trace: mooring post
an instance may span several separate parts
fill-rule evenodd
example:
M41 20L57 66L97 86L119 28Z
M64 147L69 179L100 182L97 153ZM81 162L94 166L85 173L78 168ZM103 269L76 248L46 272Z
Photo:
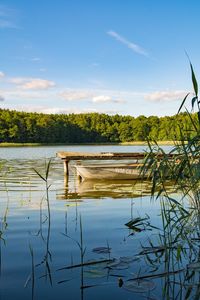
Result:
M68 182L69 170L69 166L68 165L69 161L67 160L63 160L64 172L64 185L65 189L69 190L68 189Z
M69 175L69 169L68 165L69 161L67 160L63 160L64 166L64 175L67 176Z

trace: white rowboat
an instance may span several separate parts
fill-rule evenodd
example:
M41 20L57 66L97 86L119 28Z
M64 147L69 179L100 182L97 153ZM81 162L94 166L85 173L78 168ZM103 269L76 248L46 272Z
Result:
M79 165L75 165L76 171L77 171L77 175L81 177L83 179L96 179L103 180L107 179L112 180L116 180L116 179L120 180L127 179L125 180L132 179L144 179L149 177L151 172L147 171L145 173L142 169L143 164L134 163L136 164L97 164Z

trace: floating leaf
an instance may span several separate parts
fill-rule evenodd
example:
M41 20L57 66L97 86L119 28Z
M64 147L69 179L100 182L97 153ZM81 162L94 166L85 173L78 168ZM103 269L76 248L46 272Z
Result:
M143 250L138 254L142 255L149 254L153 253L162 252L166 250L166 247L164 246L155 246L153 247L143 247Z
M98 248L94 248L92 251L99 254L103 254L104 252L104 254L109 253L111 252L111 248L107 247L96 247Z
M139 293L149 292L155 288L155 283L153 281L147 280L131 280L124 282L123 287L123 288L132 292Z
M123 256L125 257L120 257L119 259L120 261L125 263L129 263L140 260L140 257L138 256Z
M127 269L129 268L129 264L125 262L119 261L121 260L117 260L113 262L108 264L107 267L111 269L118 270L122 270Z
M107 271L106 273L104 269L104 271L102 270L95 269L92 269L84 271L84 277L91 278L102 278L107 276Z

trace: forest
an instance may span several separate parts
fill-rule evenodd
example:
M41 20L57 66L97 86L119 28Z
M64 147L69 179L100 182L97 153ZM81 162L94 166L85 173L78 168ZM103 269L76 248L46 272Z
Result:
M117 115L111 115L95 113L77 114L53 114L31 113L17 111L5 109L0 109L0 142L29 143L114 143L138 141L144 141L148 138L150 140L165 141L174 140L179 141L193 136L192 128L194 128L192 124L197 122L197 114L188 115L186 112L178 115L161 117L153 116L146 117L142 115L137 117ZM182 135L184 131L185 136Z

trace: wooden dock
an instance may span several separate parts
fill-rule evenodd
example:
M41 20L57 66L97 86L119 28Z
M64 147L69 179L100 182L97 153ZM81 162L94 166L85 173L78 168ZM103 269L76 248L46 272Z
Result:
M59 152L58 151L57 156L63 160L64 166L64 175L67 176L69 175L69 171L68 164L70 160L121 160L125 159L126 160L130 159L137 160L141 160L145 158L147 154L148 153L142 152L136 152L132 153L128 152L124 153L120 152L104 152L96 153L78 152ZM161 158L164 156L161 154L156 154L157 158Z
M144 158L146 154L144 153L125 153L105 152L96 153L80 152L58 152L57 155L57 157L61 158L63 160L64 166L64 173L67 177L69 175L69 171L68 164L70 160L120 160L127 159L142 159Z

